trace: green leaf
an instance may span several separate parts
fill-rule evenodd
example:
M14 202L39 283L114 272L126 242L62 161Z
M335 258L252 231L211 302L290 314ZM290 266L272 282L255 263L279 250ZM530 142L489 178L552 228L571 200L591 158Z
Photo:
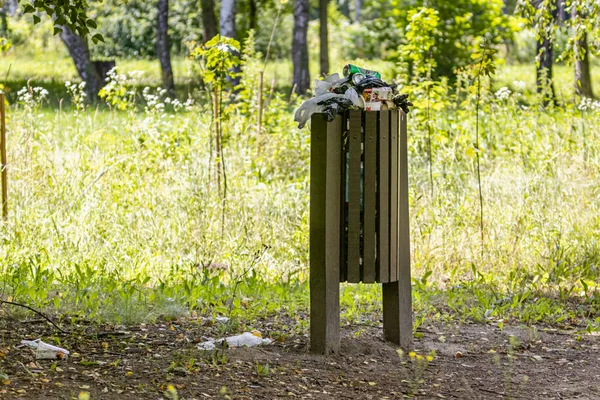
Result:
M53 31L53 35L57 35L63 32L62 28L57 26L55 26Z
M30 4L26 4L25 6L24 4L23 13L25 14L29 13L33 13L35 10L35 8Z
M93 35L92 40L94 43L95 44L97 44L99 42L105 42L103 36L101 34L97 33L98 34Z
M91 19L89 19L86 21L86 25L91 28L96 29L97 27L97 25L95 21Z
M34 24L37 24L41 22L41 20L39 16L37 15L33 15L33 20Z

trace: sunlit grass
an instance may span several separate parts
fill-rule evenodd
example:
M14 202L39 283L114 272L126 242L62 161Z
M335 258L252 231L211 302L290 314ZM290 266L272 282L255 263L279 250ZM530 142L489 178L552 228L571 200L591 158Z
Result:
M282 311L293 313L307 310L309 129L298 130L291 119L294 105L276 96L267 108L262 134L255 131L255 104L248 99L247 110L233 108L224 124L227 197L218 192L211 149L211 112L203 103L188 111L164 114L139 110L120 112L89 108L85 112L10 105L8 130L10 221L0 226L0 269L2 273L2 296L45 309L100 320L132 322L195 310L247 318ZM482 174L484 201L484 243L480 242L478 201L473 159L474 115L468 105L433 113L433 197L429 183L425 128L416 116L424 110L414 110L409 120L411 235L417 325L432 318L456 318L483 321L500 318L598 328L598 276L600 265L600 206L598 202L600 162L599 111L581 112L574 107L543 111L516 93L507 103L488 98L482 117ZM376 286L343 286L344 317L350 320L379 318L379 291ZM20 69L16 58L13 67L23 79L38 66L40 76L53 78L60 86L69 76L66 59ZM523 79L533 91L533 67L521 68L504 66L495 80L497 87ZM157 64L146 61L118 62L124 70L145 70L149 81L158 84ZM183 76L193 77L185 60L175 61ZM283 63L270 66L284 77L290 65ZM557 73L568 82L566 68ZM306 320L299 320L300 330L305 328Z

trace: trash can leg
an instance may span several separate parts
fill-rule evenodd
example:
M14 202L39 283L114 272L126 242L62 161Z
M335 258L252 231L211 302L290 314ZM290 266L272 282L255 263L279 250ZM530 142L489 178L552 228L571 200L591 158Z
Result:
M384 336L385 340L395 343L405 349L410 349L412 345L413 334L412 329L412 315L411 296L410 279L407 286L402 280L391 282L382 284L383 292L383 314Z
M310 300L310 352L321 354L338 353L340 345L340 322L339 299L339 272L336 272L335 276L326 277L327 273L323 264L323 270L318 272L314 270L311 271L310 283L311 287ZM318 275L325 278L321 280L318 279Z
M339 351L340 336L339 293L340 265L341 165L341 117L328 124L321 115L313 117L311 137L311 176L310 199L310 350L314 353L326 354Z

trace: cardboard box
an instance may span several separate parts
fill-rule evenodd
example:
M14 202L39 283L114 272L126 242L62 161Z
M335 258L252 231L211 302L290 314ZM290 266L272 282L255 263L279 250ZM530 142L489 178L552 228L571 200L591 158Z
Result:
M374 102L365 102L365 111L380 111L381 109L381 105L382 103L378 101Z

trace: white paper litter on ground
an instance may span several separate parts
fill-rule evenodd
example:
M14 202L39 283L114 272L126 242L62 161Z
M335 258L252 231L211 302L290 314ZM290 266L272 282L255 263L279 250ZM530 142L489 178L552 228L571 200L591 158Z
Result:
M215 348L223 343L225 340L230 348L243 347L253 347L265 344L270 344L272 340L268 339L264 339L250 332L245 332L242 334L214 340L211 340L198 344L198 348L201 350L214 350Z
M230 318L223 316L218 316L214 318L214 319L210 317L202 317L202 321L211 323L214 322L222 324L228 323L230 320Z
M26 340L22 340L21 344L27 346L35 351L36 359L67 359L70 353L68 350L55 346L48 344L38 339L32 341Z

